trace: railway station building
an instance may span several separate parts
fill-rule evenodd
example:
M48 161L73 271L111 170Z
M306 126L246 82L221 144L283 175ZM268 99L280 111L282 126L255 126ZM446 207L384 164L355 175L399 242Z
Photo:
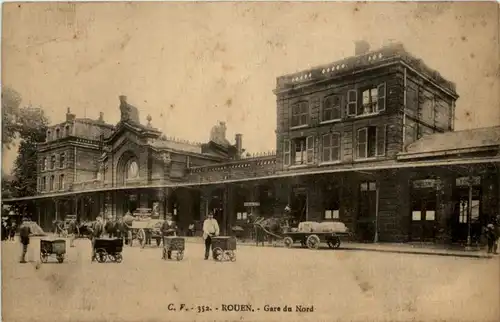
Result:
M151 208L156 215L173 214L182 230L194 221L201 223L208 211L214 211L224 234L231 234L233 226L243 224L250 213L260 216L281 215L288 204L296 221L343 221L359 241L461 243L478 241L483 226L500 213L500 127L492 127L455 131L455 103L459 97L454 84L411 54L400 44L392 44L373 51L365 42L357 42L353 56L325 65L278 77L274 94L276 98L276 151L250 156L244 152L244 136L240 134L230 141L226 137L226 124L221 122L213 127L206 143L194 143L167 137L153 126L151 117L146 124L141 124L138 110L123 96L119 96L120 122L115 125L105 123L102 113L98 119L77 118L68 108L65 122L50 126L46 141L38 146L38 195L2 201L9 204L22 203L28 205L34 219L46 230L54 220L75 214L79 220L92 220L100 214L120 217L139 208Z

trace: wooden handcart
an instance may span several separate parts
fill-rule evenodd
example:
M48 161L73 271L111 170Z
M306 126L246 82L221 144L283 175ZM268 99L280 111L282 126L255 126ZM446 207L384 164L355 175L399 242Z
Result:
M55 256L59 263L63 263L65 257L66 251L66 241L63 239L50 240L42 239L40 241L40 259L42 263L46 263L49 256Z
M230 236L220 236L216 237L212 237L212 243L211 247L214 260L219 261L232 261L232 262L236 261L236 253L235 255L236 247L236 237Z
M167 260L168 258L168 251L171 251L173 256L175 251L175 257L178 261L182 260L184 256L185 244L185 240L183 237L173 236L167 236L163 237L163 246L162 259Z
M161 231L161 227L164 221L159 219L151 219L142 221L137 220L132 222L132 228L131 226L133 238L138 240L143 249L147 244L150 244L149 241L155 240L158 247L161 245L162 239Z

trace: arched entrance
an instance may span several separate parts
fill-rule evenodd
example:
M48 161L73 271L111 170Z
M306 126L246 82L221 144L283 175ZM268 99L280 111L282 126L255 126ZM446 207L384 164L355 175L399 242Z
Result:
M138 180L140 171L139 160L137 156L131 151L125 151L121 156L117 164L116 171L116 181L118 186L125 186L128 182ZM131 190L124 194L121 200L117 200L118 204L119 202L123 203L121 207L124 215L127 211L134 212L139 206L139 197L136 191Z

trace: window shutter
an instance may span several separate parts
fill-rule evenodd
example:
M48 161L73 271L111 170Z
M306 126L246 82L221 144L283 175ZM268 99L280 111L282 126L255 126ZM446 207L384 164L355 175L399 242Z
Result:
M284 158L283 162L285 166L289 166L290 164L290 145L290 141L288 140L284 140L283 146L284 154Z
M378 85L377 89L378 103L377 101L378 111L385 111L386 107L386 84L384 83L379 85Z
M358 130L357 135L357 157L361 159L367 157L367 128L363 128Z
M386 153L387 124L382 126L377 127L377 156L384 156Z
M330 161L330 152L331 142L331 138L330 134L324 134L322 138L322 144L321 149L322 147L322 157L321 157L323 162L326 162Z
M306 162L309 164L313 163L314 161L314 137L312 136L308 136L306 140L306 144L307 158Z
M333 133L332 136L332 161L339 161L341 157L341 152L340 154L341 146L341 137L340 133Z
M348 93L347 114L348 116L352 116L356 115L357 101L357 91L355 90L349 90Z

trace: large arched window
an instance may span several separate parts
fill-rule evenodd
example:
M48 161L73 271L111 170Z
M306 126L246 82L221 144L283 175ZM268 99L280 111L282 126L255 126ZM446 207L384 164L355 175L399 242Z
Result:
M129 180L133 180L138 178L139 176L139 167L137 161L134 159L132 159L128 161L126 169L126 179Z

